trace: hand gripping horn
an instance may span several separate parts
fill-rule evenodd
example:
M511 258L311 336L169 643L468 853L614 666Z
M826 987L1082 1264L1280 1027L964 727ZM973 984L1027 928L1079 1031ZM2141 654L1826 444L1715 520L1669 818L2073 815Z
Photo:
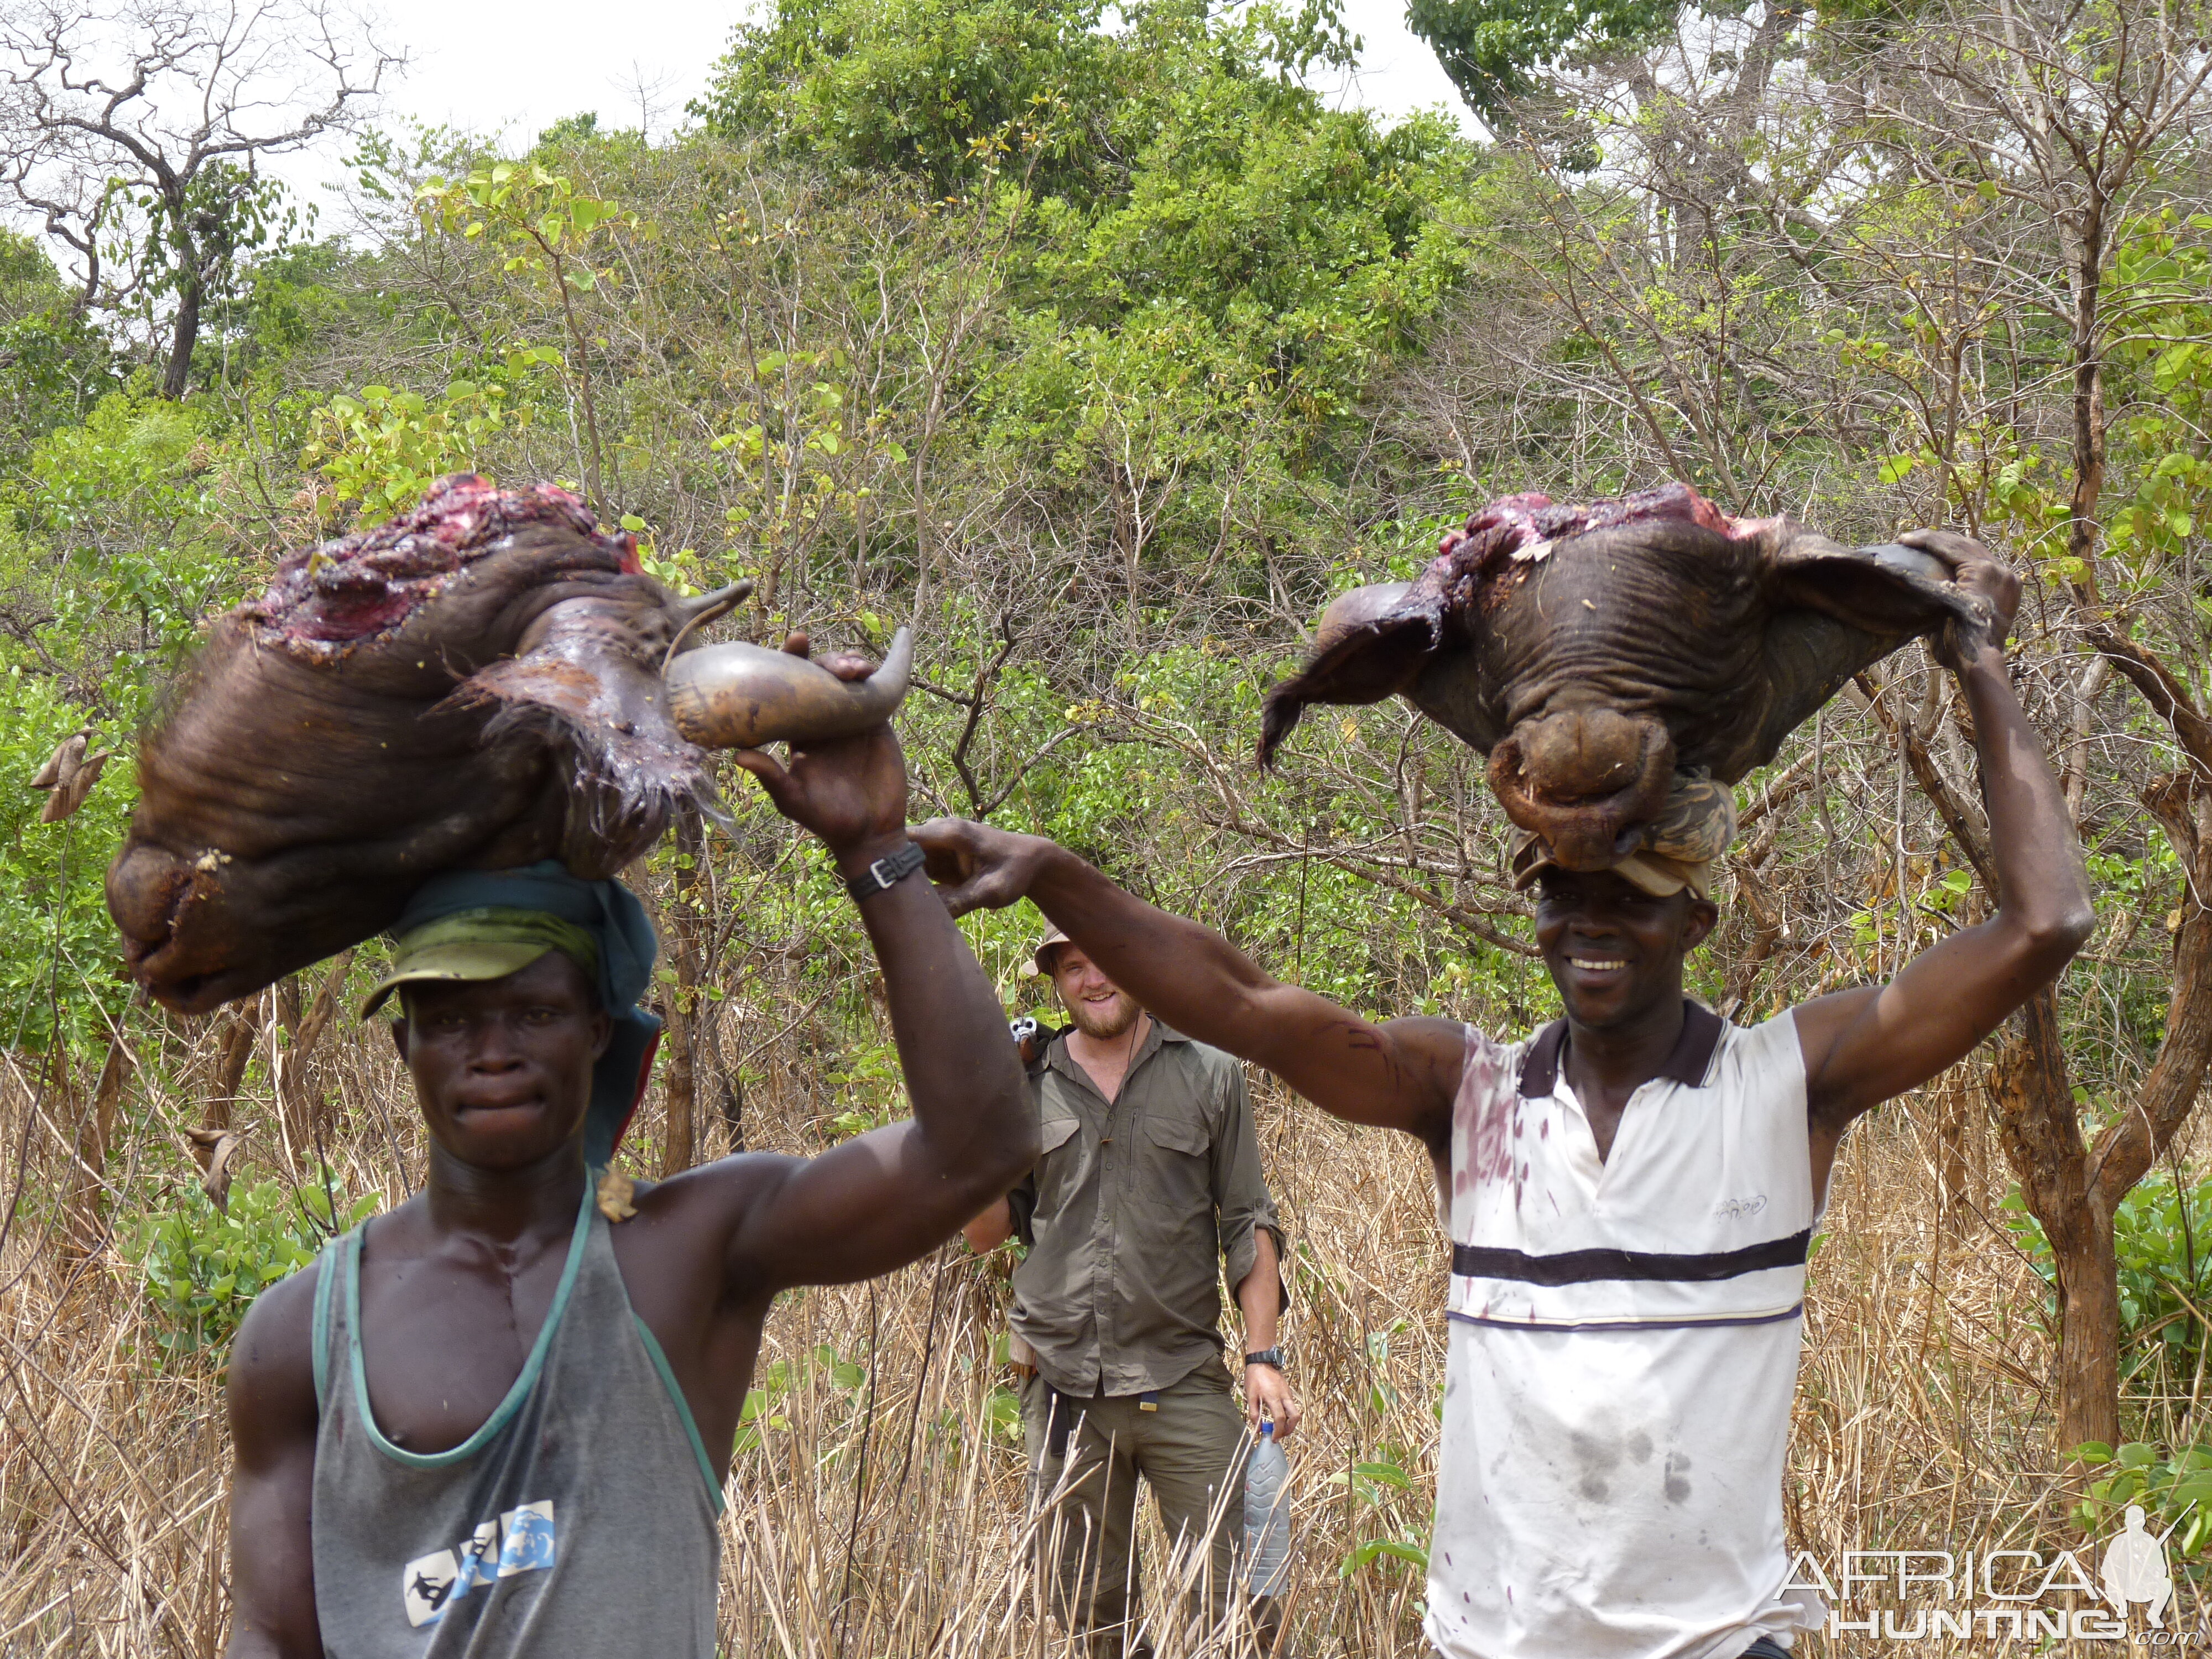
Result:
M776 741L805 743L858 734L887 720L899 707L908 687L912 662L910 631L900 628L879 669L866 680L847 682L804 657L739 641L690 649L672 657L664 669L670 712L684 738L708 749L750 748Z

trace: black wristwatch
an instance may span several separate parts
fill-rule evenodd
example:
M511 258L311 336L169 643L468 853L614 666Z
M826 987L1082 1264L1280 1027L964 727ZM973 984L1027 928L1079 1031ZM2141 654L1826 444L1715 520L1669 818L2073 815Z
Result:
M1247 1367L1255 1364L1267 1364L1279 1370L1287 1370L1280 1347L1270 1347L1263 1350L1248 1352L1245 1356L1244 1362Z
M849 895L856 903L891 888L908 876L921 869L927 860L923 848L910 840L898 851L872 862L861 876L849 879L846 884Z

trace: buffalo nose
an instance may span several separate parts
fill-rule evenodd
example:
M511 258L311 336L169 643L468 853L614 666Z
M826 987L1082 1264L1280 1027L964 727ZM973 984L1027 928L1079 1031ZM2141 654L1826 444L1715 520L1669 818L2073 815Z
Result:
M1608 795L1634 784L1644 770L1650 743L1651 722L1602 708L1560 711L1535 722L1520 736L1521 764L1532 788L1542 796L1565 800Z
M1607 708L1560 708L1524 721L1492 750L1488 775L1493 789L1512 822L1544 837L1557 864L1571 870L1604 869L1615 863L1623 836L1656 816L1664 806L1674 757L1673 741L1663 723L1650 716L1625 714Z

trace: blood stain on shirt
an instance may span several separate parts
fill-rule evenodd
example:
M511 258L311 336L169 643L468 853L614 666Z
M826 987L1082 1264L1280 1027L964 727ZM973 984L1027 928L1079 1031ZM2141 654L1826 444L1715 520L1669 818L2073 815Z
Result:
M1506 1063L1507 1051L1480 1035L1470 1033L1468 1060L1455 1107L1465 1151L1462 1170L1455 1172L1455 1192L1463 1191L1468 1182L1493 1182L1504 1178L1513 1168L1510 1132L1516 1125L1518 1095Z

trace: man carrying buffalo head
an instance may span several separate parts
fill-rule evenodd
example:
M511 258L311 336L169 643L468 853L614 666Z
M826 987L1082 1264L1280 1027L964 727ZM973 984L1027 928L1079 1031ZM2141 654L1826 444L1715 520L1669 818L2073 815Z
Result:
M1972 717L2000 888L1996 914L1910 961L1891 982L1825 995L1748 1029L1729 1024L1684 997L1684 960L1715 927L1710 862L1728 837L1726 793L1684 783L1664 824L1666 853L1639 850L1607 870L1567 871L1534 840L1516 849L1516 878L1535 890L1534 938L1563 1002L1563 1018L1515 1043L1437 1018L1374 1023L1269 976L1212 932L1138 902L1052 843L946 819L917 832L956 911L1028 896L1142 1005L1194 1036L1267 1066L1327 1111L1416 1135L1432 1156L1453 1240L1449 1353L1425 1634L1444 1659L1727 1659L1779 1653L1823 1618L1815 1597L1789 1588L1780 1490L1800 1340L1805 1261L1840 1138L1853 1119L1958 1061L2067 963L2092 925L2083 866L2063 801L2008 681L2002 644L2020 592L2012 574L1965 538L1924 533L1918 540L1996 611L1991 640L1946 642Z
M1039 1528L1058 1614L1099 1659L1148 1659L1154 1645L1132 1617L1139 1577L1133 1547L1138 1477L1150 1486L1188 1585L1182 1616L1189 1629L1235 1627L1231 1597L1243 1533L1246 1419L1287 1438L1299 1414L1276 1338L1281 1297L1279 1227L1262 1171L1248 1091L1239 1062L1153 1018L1056 928L1036 946L1032 960L1051 980L1073 1026L1036 1052L1028 1069L1042 1136L1037 1163L1016 1188L967 1225L968 1242L988 1251L1018 1232L1030 1249L1014 1272L1013 1336L1023 1345L1024 1441L1038 1498L1052 1505ZM1245 1414L1237 1412L1221 1354L1218 1286L1224 1268L1243 1317ZM1278 1648L1279 1612L1271 1596L1253 1610L1265 1652Z
M811 1158L735 1156L645 1188L605 1170L649 1061L654 1024L635 1006L649 981L655 943L636 898L616 883L577 881L556 865L439 877L418 892L398 927L394 966L370 1002L400 999L393 1035L414 1083L431 1147L424 1190L346 1237L254 1304L234 1346L228 1389L236 1460L233 1501L234 1659L425 1659L425 1656L649 1656L708 1659L715 1653L718 1515L738 1422L772 1298L793 1285L852 1281L898 1267L944 1240L1030 1165L1037 1132L995 996L905 840L903 759L889 727L793 754L787 771L757 752L744 757L781 810L828 843L876 950L915 1115Z

